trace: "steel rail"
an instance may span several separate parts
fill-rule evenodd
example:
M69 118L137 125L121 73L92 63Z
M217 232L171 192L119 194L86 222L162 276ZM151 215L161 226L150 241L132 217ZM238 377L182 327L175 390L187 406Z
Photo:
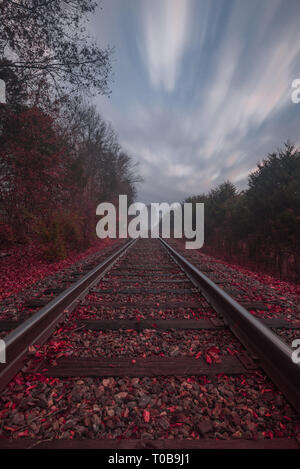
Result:
M4 337L6 356L6 363L0 365L0 392L16 374L22 368L24 359L28 353L28 349L31 345L38 344L43 344L49 337L57 325L76 305L80 299L86 295L86 294L126 251L137 241L135 239L128 242L72 285L24 322L17 327L10 333Z
M159 238L161 242L177 263L188 275L214 309L218 313L223 317L226 323L233 333L239 340L255 357L259 364L270 378L283 393L298 413L300 413L300 364L295 364L292 360L293 349L289 346L267 326L257 319L229 295L225 292L180 254L164 240Z

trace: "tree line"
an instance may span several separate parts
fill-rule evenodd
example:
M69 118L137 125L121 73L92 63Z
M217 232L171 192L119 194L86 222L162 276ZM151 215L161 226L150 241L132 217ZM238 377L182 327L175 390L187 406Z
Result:
M300 279L300 150L288 141L282 149L268 154L252 173L248 176L248 186L246 190L240 191L230 181L226 181L206 194L194 195L184 201L194 203L201 202L205 204L205 241L204 248L213 254L217 254L228 260L235 260L245 263L249 262L272 273L279 274L282 278L296 281Z
M90 14L95 12L97 2L89 0L21 0L17 2L3 0L0 4L0 14L2 23L0 37L0 77L6 84L6 103L0 104L0 243L4 245L17 242L27 243L37 239L47 246L45 255L50 259L63 258L69 249L81 249L87 247L95 237L96 207L102 201L116 202L119 193L127 194L129 203L134 200L136 193L136 183L140 181L136 165L131 157L123 150L113 129L90 103L88 98L97 94L108 95L110 91L112 48L102 49L88 36L86 22Z

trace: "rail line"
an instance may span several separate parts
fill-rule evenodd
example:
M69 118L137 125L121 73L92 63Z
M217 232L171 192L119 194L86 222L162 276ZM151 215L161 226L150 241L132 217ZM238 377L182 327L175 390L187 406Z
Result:
M70 387L68 402L78 403L77 397L82 386L88 395L95 395L88 400L92 410L83 419L84 424L71 421L71 435L65 435L63 421L60 430L50 423L50 436L39 431L35 441L30 430L24 439L5 434L5 427L9 429L9 411L2 429L7 440L0 440L0 447L133 448L299 448L299 442L295 435L289 437L257 439L255 427L249 424L250 430L234 432L234 427L243 429L242 419L231 410L230 397L234 393L222 385L223 392L216 395L213 388L219 377L236 377L243 382L251 376L252 382L264 379L263 371L284 395L291 405L289 418L297 425L300 408L300 366L292 362L292 350L270 329L272 322L257 319L164 240L131 240L6 336L6 364L0 364L0 388L4 396L17 373L27 376L43 376L45 380L58 379ZM214 405L220 415L230 414L230 432L212 419ZM46 345L53 336L64 344L64 350L57 353L58 359ZM163 394L157 383L167 377L173 377L168 394ZM192 401L190 409L181 407L180 400L171 396L187 393L187 404ZM201 410L201 400L212 402L204 414ZM32 358L31 350L40 352ZM37 404L37 414L44 415ZM114 420L119 423L119 428L114 428ZM115 386L117 392L113 393L110 386ZM210 436L217 433L217 439ZM115 414L114 405L119 413ZM207 354L205 346L209 345Z

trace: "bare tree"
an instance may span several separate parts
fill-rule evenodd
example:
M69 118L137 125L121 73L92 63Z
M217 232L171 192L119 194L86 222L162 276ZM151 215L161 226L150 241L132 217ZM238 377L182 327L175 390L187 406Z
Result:
M110 94L109 85L111 77L111 67L110 62L111 48L101 49L88 35L86 25L89 15L94 12L97 6L97 2L90 0L0 0L0 77L10 69L34 94L44 94L46 85L51 85L51 94L62 96L66 93L73 93L83 92L88 95L101 94Z

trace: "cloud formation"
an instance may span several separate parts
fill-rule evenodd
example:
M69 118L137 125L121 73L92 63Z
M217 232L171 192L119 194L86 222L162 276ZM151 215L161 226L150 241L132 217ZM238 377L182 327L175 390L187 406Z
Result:
M163 87L165 91L170 92L175 90L178 73L181 65L181 61L187 38L187 33L189 25L189 8L192 3L188 0L152 0L142 7L142 18L144 37L142 42L143 46L141 51L144 56L151 83L154 88L158 88Z
M99 110L108 118L119 133L121 142L140 163L140 170L146 182L140 187L139 200L147 202L180 200L191 194L206 191L228 178L240 188L245 187L248 174L265 155L279 146L288 138L299 145L300 106L291 102L291 82L300 76L300 4L298 0L211 0L104 0L104 8L94 27L98 32L99 39L116 45L115 83L111 100L98 99Z

